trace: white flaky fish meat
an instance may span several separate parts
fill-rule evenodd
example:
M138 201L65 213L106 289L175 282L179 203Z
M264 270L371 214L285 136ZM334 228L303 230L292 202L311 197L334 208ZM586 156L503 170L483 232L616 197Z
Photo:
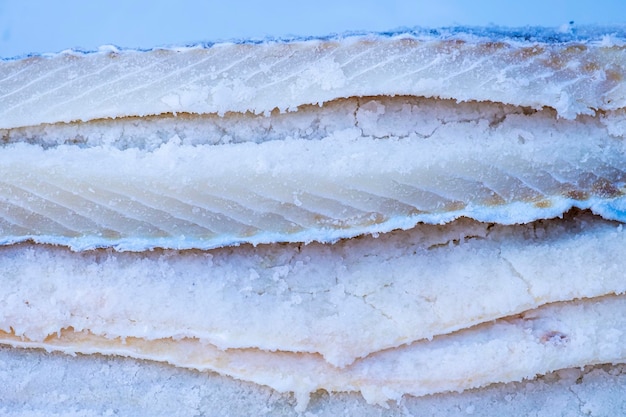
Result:
M626 256L626 144L626 35L595 30L578 36L548 31L529 33L466 30L355 35L318 39L217 44L138 51L104 47L95 52L69 52L0 60L0 343L13 348L41 348L51 351L122 356L215 373L294 394L302 412L312 392L359 392L370 404L518 381L555 371L589 365L626 363Z

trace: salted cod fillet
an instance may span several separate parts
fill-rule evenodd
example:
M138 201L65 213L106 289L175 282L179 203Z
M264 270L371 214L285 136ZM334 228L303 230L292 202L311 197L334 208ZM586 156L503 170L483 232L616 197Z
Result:
M344 368L337 368L324 361L319 355L288 352L269 352L256 349L239 349L221 350L195 339L160 339L149 341L138 338L112 339L70 329L60 331L40 343L0 331L3 343L18 347L35 347L72 354L81 353L91 354L96 353L118 355L166 362L178 366L212 371L268 386L280 392L295 392L300 410L305 410L311 393L321 389L329 391L359 391L369 403L383 405L390 400L399 401L404 394L421 395L479 387L496 382L515 381L556 370L600 363L617 363L626 360L626 296L614 296L604 298L542 306L516 317L506 318L424 342L417 342L405 347L375 353Z
M338 121L311 107L295 112L311 126L313 120L327 135L313 139L294 137L287 122L275 127L271 139L257 143L243 137L242 143L185 144L176 133L160 143L138 145L121 149L115 142L68 144L57 130L69 130L58 125L46 127L43 134L27 129L6 131L9 141L0 154L0 245L30 240L40 243L69 245L74 251L102 247L139 251L154 248L207 249L244 243L261 244L277 242L334 242L338 239L413 227L419 223L445 223L461 217L503 224L523 223L559 216L573 207L587 209L608 219L626 221L626 144L609 117L580 117L576 120L557 120L554 110L530 111L515 107L473 103L462 105L404 98L350 100L333 107L351 116ZM239 131L259 131L257 116L237 117L232 126L222 126L228 136L237 137ZM111 120L93 129L98 132L114 126L130 124ZM393 133L382 138L381 127L393 124ZM584 134L586 138L572 147L573 137ZM436 106L438 121L427 121ZM150 121L134 123L149 131ZM45 136L57 136L44 143Z
M7 248L7 278L23 276L18 289L4 294L3 343L72 352L107 353L171 362L176 365L211 370L298 394L302 407L312 390L359 391L371 402L517 380L564 367L623 361L621 312L623 286L620 271L622 226L586 214L548 222L548 238L528 239L528 234L542 229L541 223L507 227L456 219L460 217L508 225L561 216L572 208L588 209L609 220L624 221L624 46L610 37L566 42L482 38L458 33L446 39L409 34L258 44L229 44L142 52L107 49L88 54L72 52L0 62L0 127L5 143L1 151L2 244L30 241L65 245L77 251L101 247L135 251L157 248L208 249L248 243L273 245L151 255L98 252L75 253L29 243ZM159 289L172 290L166 279L186 278L207 259L221 259L226 279L206 293L197 292L195 281L166 301L158 298ZM414 248L382 262L378 272L371 261L384 259L407 237L396 232L376 239L377 234L416 227L412 234L442 235L412 243ZM98 279L132 280L136 272L143 278L131 295L143 291L153 296L119 297L130 286L97 286ZM189 302L200 296L217 302L213 311L189 317ZM488 369L472 360L477 351L501 353L499 365ZM364 234L375 235L331 246L275 245L279 242L331 242ZM366 249L335 262L332 272L322 266L337 253L352 254L353 243ZM449 362L434 353L443 340L454 340ZM540 331L518 324L537 313ZM168 313L155 320L145 312L164 306ZM552 255L528 275L529 266L547 253ZM237 261L251 257L253 267L236 269ZM156 266L163 272L155 278L140 270ZM220 133L202 136L202 126L211 126ZM80 300L92 291L94 303L88 306ZM579 269L567 264L583 253ZM313 284L298 292L300 280ZM243 320L237 309L255 318ZM73 285L87 279L84 289Z
M407 32L385 36L377 35L256 43L224 43L184 48L167 48L148 51L120 50L106 47L97 53L67 52L2 62L0 70L0 129L59 122L86 121L95 119L175 113L272 112L275 108L285 111L306 104L321 104L343 97L405 95L454 99L460 101L490 101L537 108L546 106L556 109L562 117L573 118L580 114L595 115L597 110L619 110L625 107L623 46L619 37L615 42L608 36L568 41L567 36L537 36L538 40L525 40L523 35L494 38L493 32L484 37L455 33L440 36ZM38 105L41 111L32 111Z

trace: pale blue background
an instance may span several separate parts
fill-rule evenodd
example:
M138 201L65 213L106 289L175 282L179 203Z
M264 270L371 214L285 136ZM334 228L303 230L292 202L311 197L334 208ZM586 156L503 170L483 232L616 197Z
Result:
M52 52L72 48L92 50L103 44L145 48L161 45L184 44L229 39L317 35L359 30L382 31L405 27L437 27L455 25L489 25L516 26L537 25L555 27L574 21L576 25L599 24L626 24L626 0L595 0L591 1L559 0L413 0L360 1L320 0L210 1L188 0L175 1L89 0L0 0L0 57L9 57L31 53Z

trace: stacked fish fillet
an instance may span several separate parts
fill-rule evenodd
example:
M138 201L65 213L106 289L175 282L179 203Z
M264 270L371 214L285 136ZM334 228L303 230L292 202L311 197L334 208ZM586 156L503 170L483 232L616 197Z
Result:
M445 34L403 33L257 43L226 43L185 48L136 51L105 48L93 53L69 52L0 61L0 242L0 343L16 347L34 347L69 353L100 353L166 362L176 366L211 371L295 394L303 410L312 391L358 391L370 403L516 381L559 369L626 361L626 235L620 222L626 221L626 46L620 38L555 39L453 32Z

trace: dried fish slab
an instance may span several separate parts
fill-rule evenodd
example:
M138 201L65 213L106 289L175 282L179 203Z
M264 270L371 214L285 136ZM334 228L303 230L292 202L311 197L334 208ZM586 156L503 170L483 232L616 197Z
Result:
M410 228L421 222L442 224L463 216L486 222L513 224L560 216L572 207L590 209L608 219L625 220L626 148L623 140L605 136L591 136L571 147L570 137L541 137L521 142L517 136L485 131L483 136L466 138L442 137L435 140L378 140L347 135L314 141L290 140L215 146L188 146L169 143L151 152L104 147L82 148L65 145L50 149L24 144L7 145L0 154L0 242L6 244L32 239L36 242L67 245L76 250L112 246L122 250L142 250L157 247L183 249L194 248L205 249L242 243L303 242L330 242L363 234Z
M319 104L343 97L390 95L405 95L499 102L536 108L548 106L557 110L561 116L571 118L579 114L595 114L596 110L612 110L626 107L624 48L619 43L601 42L554 43L471 37L460 34L446 39L404 33L393 36L358 36L346 38L254 44L219 44L207 47L137 51L104 50L98 53L85 54L69 52L51 56L35 56L20 60L2 62L0 66L0 128L113 117L154 115L165 113L183 113L269 112L277 108L283 110L294 109L304 104Z
M389 400L399 400L404 394L421 395L479 387L496 382L517 381L559 369L602 363L626 361L626 296L595 299L549 305L511 317L404 347L375 353L343 369L332 367L317 355L282 352L268 352L255 349L234 349L223 351L194 339L163 339L149 341L137 338L109 339L84 332L76 332L72 329L63 329L39 343L0 331L0 339L3 343L18 347L36 347L68 353L101 353L168 362L177 366L214 371L240 379L268 386L280 392L295 391L301 411L306 407L310 393L322 389L332 392L359 391L369 403L383 404Z

